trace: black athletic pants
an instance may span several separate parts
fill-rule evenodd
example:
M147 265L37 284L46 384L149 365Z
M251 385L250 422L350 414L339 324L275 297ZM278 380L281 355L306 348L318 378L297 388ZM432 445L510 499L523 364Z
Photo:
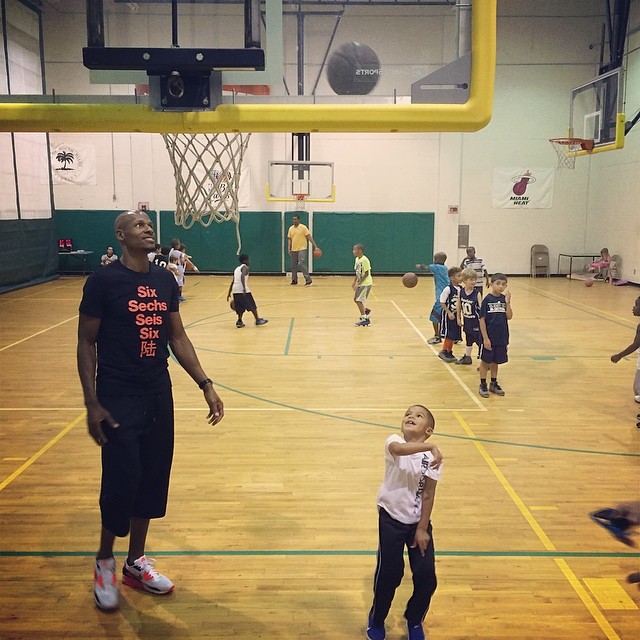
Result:
M413 592L405 611L405 617L410 625L416 625L422 622L429 608L432 596L437 586L435 567L434 547L431 522L428 526L430 540L423 558L418 548L409 548L414 539L417 524L404 524L394 519L383 509L379 507L379 545L377 557L377 565L374 578L374 600L369 614L375 626L382 626L388 614L397 588L400 584L404 573L404 546L408 548L409 561L413 579Z

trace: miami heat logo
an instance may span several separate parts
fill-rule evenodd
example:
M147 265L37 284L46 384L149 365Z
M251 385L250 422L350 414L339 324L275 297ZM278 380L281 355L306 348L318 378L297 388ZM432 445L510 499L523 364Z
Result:
M528 185L533 183L537 180L532 176L531 172L527 170L524 174L513 176L511 179L514 185L512 189L513 193L517 196L522 196L525 194Z

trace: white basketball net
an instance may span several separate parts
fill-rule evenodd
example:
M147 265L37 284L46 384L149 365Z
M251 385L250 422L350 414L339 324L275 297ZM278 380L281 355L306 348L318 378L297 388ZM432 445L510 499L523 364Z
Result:
M220 223L228 221L235 222L239 254L241 246L239 230L239 200L238 195L242 162L251 134L162 134L173 166L176 185L176 200L175 223L186 229L191 228L196 221L207 228L213 222Z
M558 171L564 168L571 169L575 169L576 153L584 149L589 150L593 149L593 143L589 148L581 143L585 143L590 142L586 140L567 138L563 139L557 138L559 139L550 139L549 141L552 145L556 153L558 162L557 167Z

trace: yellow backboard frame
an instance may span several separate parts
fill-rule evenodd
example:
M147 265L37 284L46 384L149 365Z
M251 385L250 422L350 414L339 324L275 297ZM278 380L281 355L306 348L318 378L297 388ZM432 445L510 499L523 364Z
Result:
M222 104L212 111L184 112L155 111L145 104L84 104L0 103L0 132L122 132L179 133L286 132L312 133L321 132L472 132L484 128L492 118L496 52L496 0L474 0L472 7L471 74L469 101L463 104L355 105L281 104Z

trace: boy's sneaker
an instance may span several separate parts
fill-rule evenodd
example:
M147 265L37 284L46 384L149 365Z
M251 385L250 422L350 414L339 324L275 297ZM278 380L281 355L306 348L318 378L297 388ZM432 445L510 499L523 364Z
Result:
M491 382L489 386L489 392L494 393L499 396L504 396L505 394L504 390L503 390L497 382Z
M471 365L472 363L472 359L469 355L464 355L463 357L456 361L456 364L463 365Z
M313 284L312 280L308 280L310 281L305 282L305 286L311 286Z
M438 357L445 362L449 363L457 361L456 360L456 359L452 352L441 350L443 351L439 352Z
M425 640L425 636L423 628L421 624L416 625L412 625L409 623L407 623L408 636L408 640Z
M355 326L369 326L370 324L370 320L367 318L362 318L359 322L355 323Z
M256 326L260 326L264 325L268 323L268 319L262 318L258 318L258 320L256 320Z
M442 342L441 338L439 336L435 336L433 337L426 342L431 345L436 344L438 344Z
M116 575L116 562L114 557L104 559L96 560L94 571L94 597L97 607L105 611L114 610L119 607L119 587Z
M152 593L159 594L167 594L174 590L174 584L165 576L157 572L153 567L155 560L148 558L144 555L134 561L131 566L125 561L122 572L123 574L123 583L128 586L145 590Z
M236 322L236 326L237 328L241 328L245 327L245 325L243 321L239 320Z
M487 388L486 384L480 384L479 389L479 395L484 398L488 398L489 396L489 392Z
M386 636L386 632L384 626L375 626L371 616L369 616L366 633L366 637L370 640L385 640Z

